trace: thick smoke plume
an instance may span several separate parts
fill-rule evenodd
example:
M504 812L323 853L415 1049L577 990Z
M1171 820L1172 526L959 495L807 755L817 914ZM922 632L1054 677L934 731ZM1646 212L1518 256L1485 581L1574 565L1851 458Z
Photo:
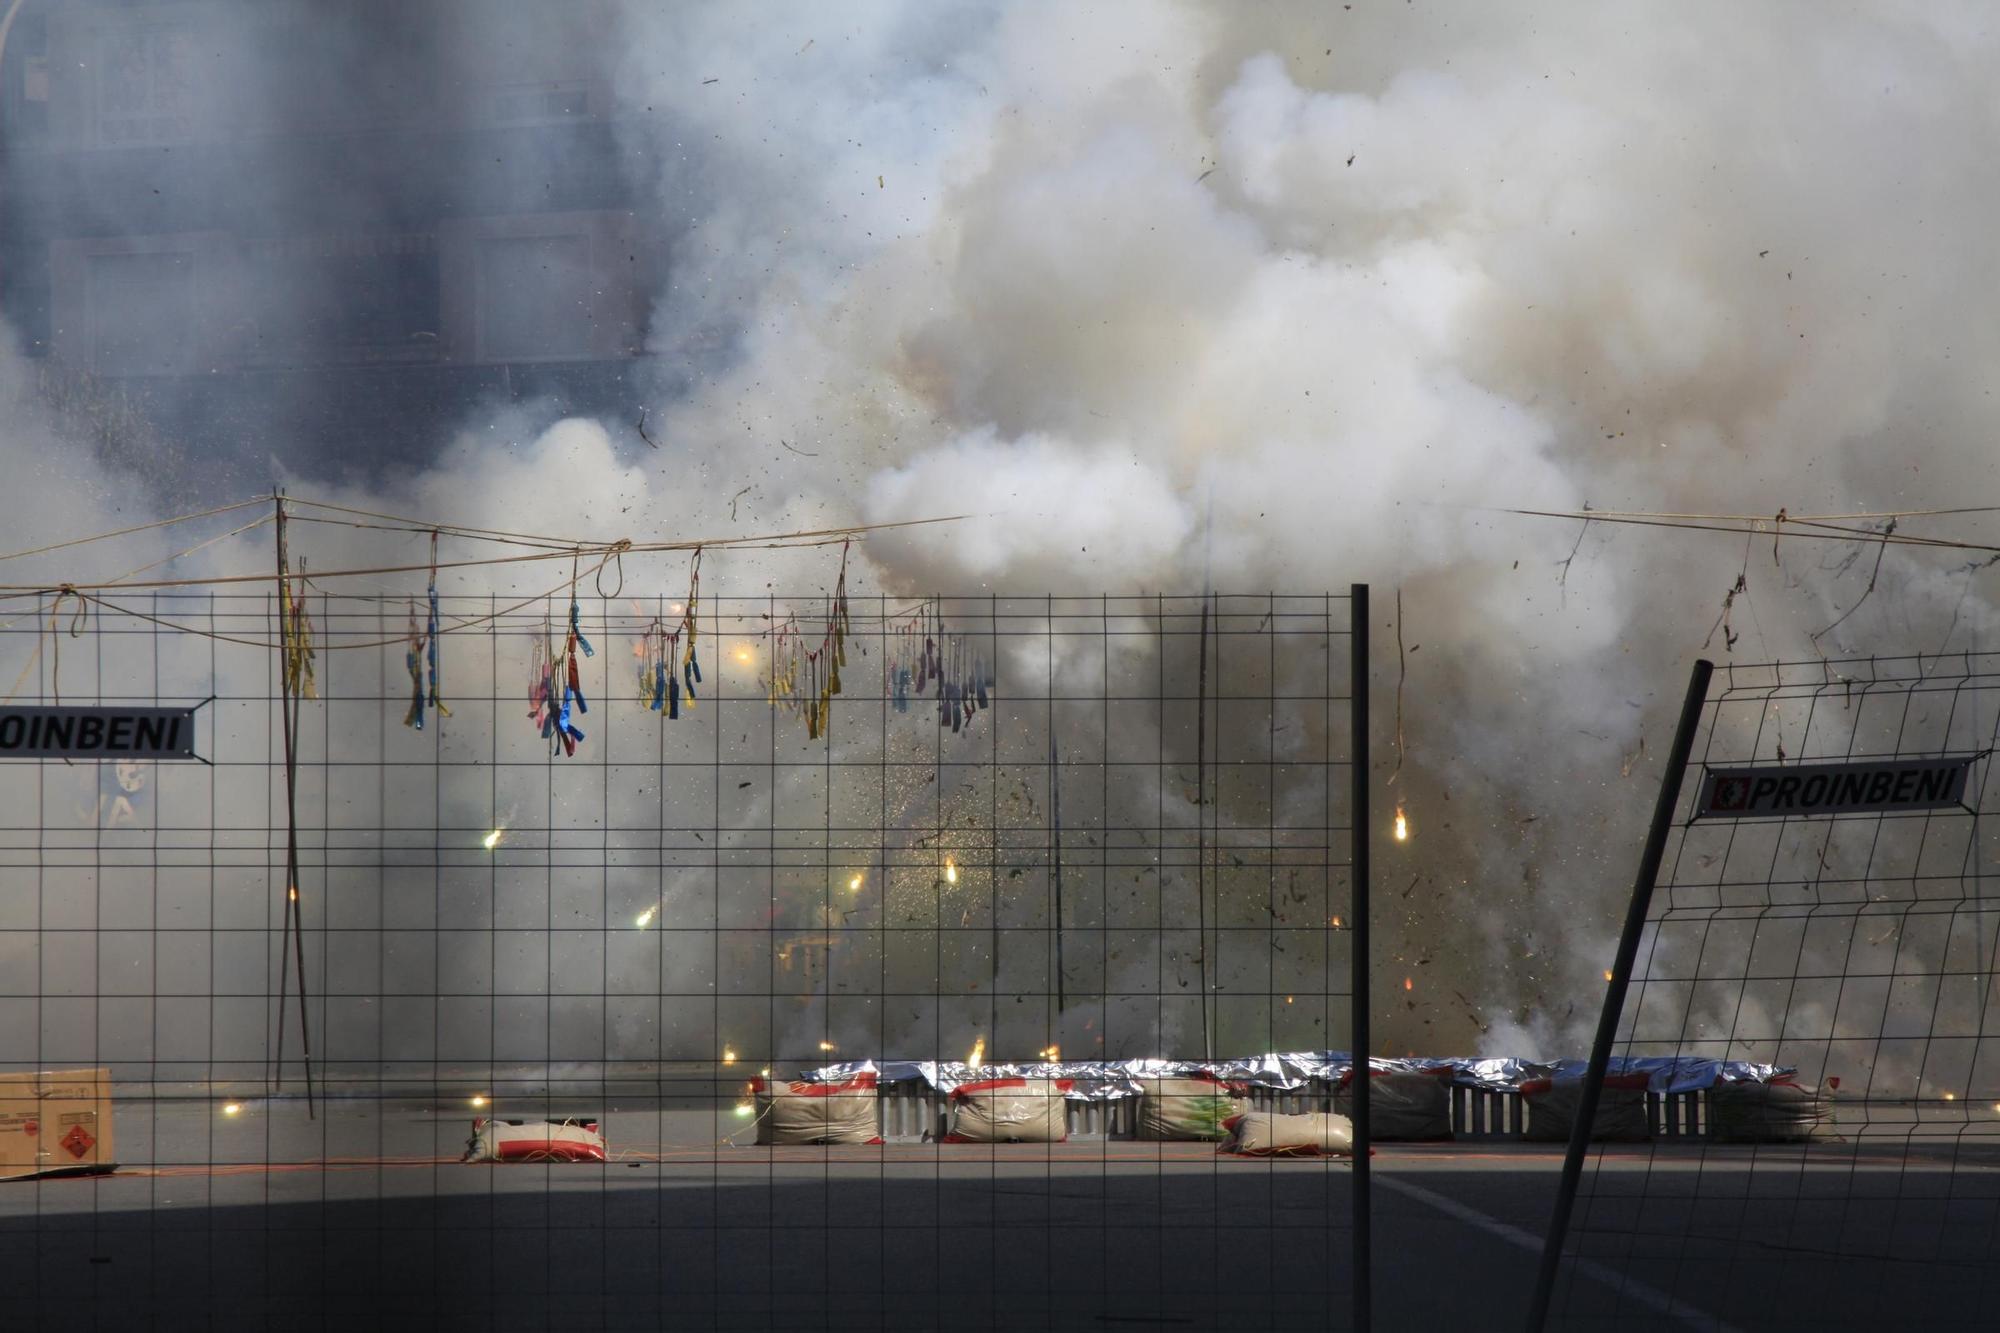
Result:
M1688 662L1705 650L1758 659L1983 646L1993 611L1966 560L1886 555L1868 602L1817 645L1807 639L1861 599L1874 560L1852 546L1786 538L1781 545L1511 517L1494 507L1745 513L1911 510L1981 499L1994 328L1976 294L1989 276L1994 34L1980 6L1659 6L942 4L613 7L556 35L570 62L609 80L626 167L653 213L638 222L657 283L629 419L551 421L546 402L481 411L451 438L409 438L366 468L289 450L274 479L332 498L513 530L672 537L969 514L962 523L869 541L858 586L900 594L1376 588L1378 768L1415 832L1379 858L1384 976L1415 981L1381 1017L1389 1051L1573 1051L1588 1027ZM94 475L60 427L17 418L5 434L9 465L65 470L47 530L113 525L124 474ZM484 5L494 62L550 39L533 6ZM741 556L721 568L737 590L813 578L806 565ZM391 35L341 27L343 68L388 60ZM239 182L247 214L286 180L276 164ZM244 96L281 99L291 70L263 68ZM366 548L327 535L313 559L332 567ZM249 546L210 553L211 569L261 557ZM230 476L271 480L261 459L234 459ZM1710 630L1739 574L1746 580L1721 634ZM1386 724L1393 688L1404 720L1399 754Z

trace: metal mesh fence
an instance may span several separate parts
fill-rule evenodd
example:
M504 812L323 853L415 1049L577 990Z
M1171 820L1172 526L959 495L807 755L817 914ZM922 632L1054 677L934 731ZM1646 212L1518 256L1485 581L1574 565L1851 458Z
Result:
M1773 1086L1713 1080L1694 1106L1698 1133L1667 1136L1658 1125L1619 1125L1610 1107L1595 1122L1600 1142L1584 1176L1555 1309L1561 1326L1874 1327L1985 1323L2000 1281L2000 937L1989 755L2000 710L2000 661L1984 653L1720 668L1712 685L1613 1054L1631 1059L1747 1061L1792 1069ZM1962 804L1835 815L1695 816L1705 770L1835 763L1867 764L1945 756L1972 760Z
M13 1298L50 1312L228 1310L274 1318L342 1308L334 1229L358 1225L374 1262L408 1266L409 1308L553 1327L618 1326L611 1305L723 1327L841 1288L860 1299L903 1280L905 1246L954 1221L885 1212L886 1181L945 1178L951 1150L933 1143L854 1151L757 1149L750 1081L861 1060L1014 1064L1235 1056L1344 1047L1350 1022L1349 599L1330 595L852 598L838 691L824 697L826 596L580 597L575 753L544 732L531 691L569 630L570 599L441 598L438 709L430 703L421 599L343 595L308 592L316 696L298 706L295 897L288 900L285 763L275 597L164 592L16 619L0 639L16 702L199 704L198 763L0 763L0 1070L110 1069L120 1169L88 1195L33 1185L33 1255L109 1227L170 1228L169 1192L205 1206L206 1228L151 1242L146 1270L121 1290L35 1277ZM1077 1142L1039 1150L1039 1206L967 1220L1027 1261L948 1280L991 1294L1022 1280L1117 1283L1119 1273L1072 1271L1065 1246L1102 1233L1108 1212L1188 1246L1213 1219L1145 1206L1146 1181L1213 1165L1212 1144L1125 1145L1131 1114L1072 1117ZM576 1118L602 1122L613 1161L513 1176L456 1165L472 1117ZM839 1170L873 1185L848 1268L830 1248L787 1277L730 1258L787 1246L787 1208L830 1209ZM1347 1280L1330 1265L1271 1272L1270 1313L1309 1306ZM559 1212L587 1194L599 1218L633 1217L584 1255L565 1242ZM1327 1206L1286 1224L1330 1257L1348 1232ZM254 1244L218 1235L216 1209L255 1205ZM1095 1182L1096 1201L1066 1220L1060 1178L1073 1169ZM319 1240L271 1240L281 1203ZM681 696L661 707L664 657Z

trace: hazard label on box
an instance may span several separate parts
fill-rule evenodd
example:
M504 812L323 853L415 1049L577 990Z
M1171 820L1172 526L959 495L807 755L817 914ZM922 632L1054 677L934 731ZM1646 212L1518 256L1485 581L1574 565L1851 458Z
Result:
M23 1133L31 1137L39 1134L39 1126L37 1121L31 1119L24 1122L23 1127Z
M60 1143L76 1158L80 1160L95 1146L96 1140L81 1124L76 1124L61 1138Z

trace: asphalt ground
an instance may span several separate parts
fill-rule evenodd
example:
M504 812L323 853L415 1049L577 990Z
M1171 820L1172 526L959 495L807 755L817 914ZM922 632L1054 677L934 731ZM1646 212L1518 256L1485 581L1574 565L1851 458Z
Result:
M1350 1328L1352 1167L1336 1160L1240 1161L1202 1144L922 1145L771 1149L717 1143L740 1125L726 1112L608 1111L608 1165L460 1165L472 1111L412 1102L324 1103L315 1121L296 1103L257 1103L224 1117L212 1102L119 1103L119 1173L105 1177L0 1183L0 1329L942 1329ZM2000 1152L1941 1140L1781 1147L1620 1146L1593 1160L1552 1327L1583 1329L2000 1327ZM1557 1148L1500 1144L1384 1145L1374 1160L1376 1329L1519 1329L1561 1166Z

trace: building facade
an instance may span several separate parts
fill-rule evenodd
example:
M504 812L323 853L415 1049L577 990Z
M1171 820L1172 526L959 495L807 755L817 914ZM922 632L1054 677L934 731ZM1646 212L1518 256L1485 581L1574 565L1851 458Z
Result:
M138 403L164 434L245 457L277 456L309 472L321 460L364 466L407 460L496 403L536 403L546 412L635 416L649 299L662 277L655 261L669 243L638 197L649 173L616 115L601 54L611 48L611 17L596 0L533 7L478 0L205 0L199 3L24 0L0 57L0 149L6 190L0 206L0 305L24 353L63 373L84 374Z

